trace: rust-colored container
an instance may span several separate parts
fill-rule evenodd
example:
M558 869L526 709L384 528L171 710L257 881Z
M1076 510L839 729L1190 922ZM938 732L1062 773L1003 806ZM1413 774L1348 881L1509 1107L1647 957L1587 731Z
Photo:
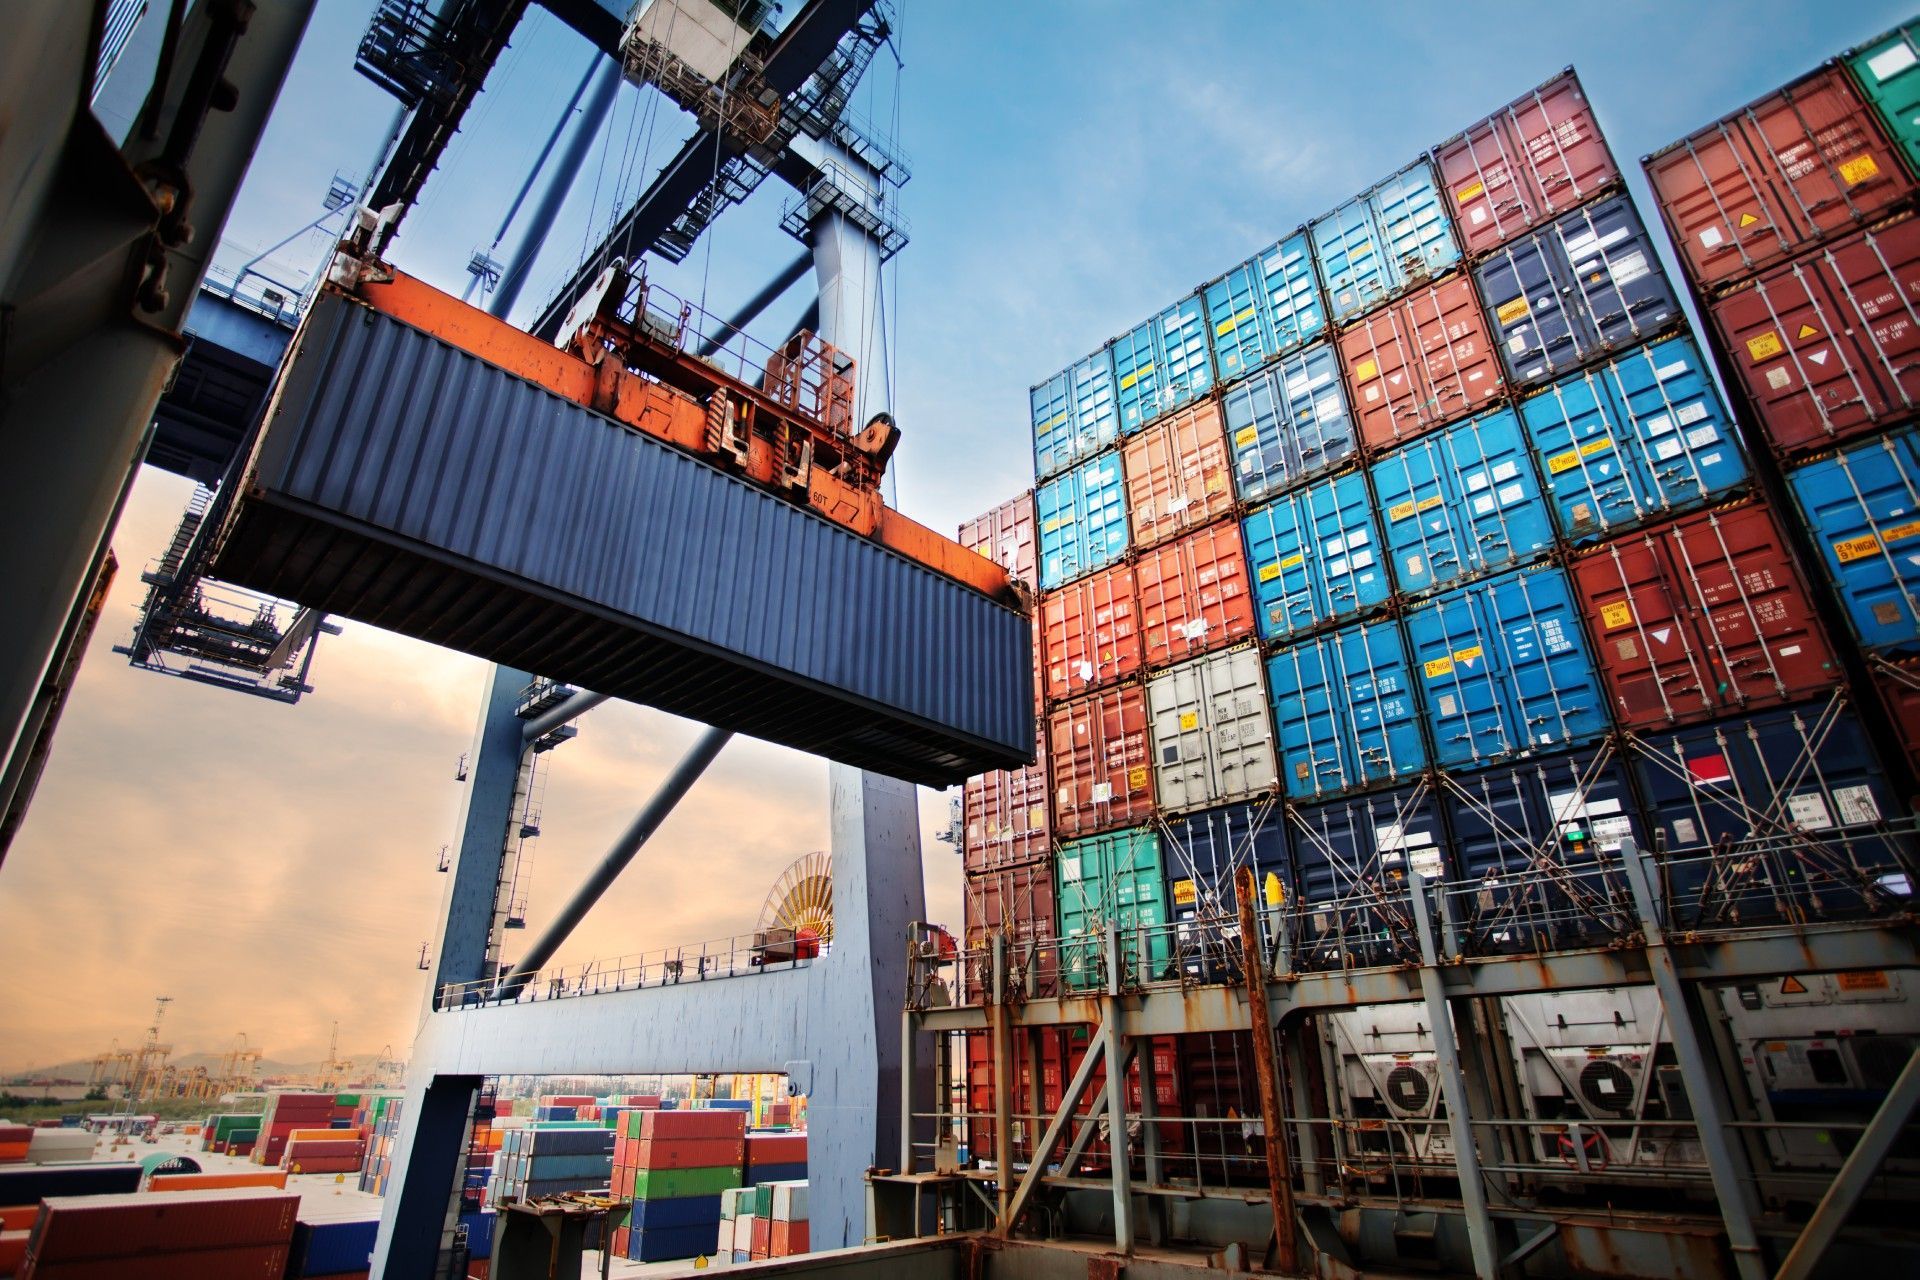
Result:
M1768 509L1757 502L1699 513L1650 527L1607 543L1572 562L1572 575L1617 722L1629 728L1657 728L1730 715L1825 694L1839 679L1838 668L1781 531Z
M1018 770L1004 770L969 778L963 789L963 866L968 873L1036 861L1048 855L1051 845L1045 721L1040 722L1034 763Z
M1570 68L1436 148L1435 158L1453 217L1468 256L1476 256L1581 204L1620 180L1618 168L1574 72Z
M1013 1152L1016 1160L1027 1157L1064 1096L1063 1064L1068 1033L1065 1028L1049 1027L1020 1034L1013 1047L1015 1092L1008 1105L1013 1116L1035 1118L1013 1120ZM967 1036L967 1098L969 1146L971 1154L991 1159L994 1148L995 1075L991 1035L976 1034ZM1035 1109L1035 1062L1039 1068L1037 1085L1039 1108ZM1029 1036L1038 1043L1030 1054Z
M1482 409L1503 392L1502 370L1469 276L1462 273L1419 289L1370 315L1341 334L1338 344L1363 447L1373 450L1388 448Z
M983 514L960 525L956 541L999 565L1013 577L1031 587L1038 587L1038 548L1033 493L1029 490Z
M1029 942L1049 953L1057 936L1053 868L1049 861L966 873L963 898L964 946L969 951L985 946L987 933L994 930L1004 931L1016 947Z
M1247 576L1245 552L1239 522L1228 520L1141 555L1135 567L1144 656L1147 667L1155 668L1231 644L1253 632L1256 614Z
M763 1259L769 1257L771 1238L771 1220L755 1217L751 1229L751 1241L750 1256L754 1259Z
M770 1229L770 1257L777 1258L800 1255L808 1252L810 1235L808 1220L787 1221L773 1220Z
M162 1196L131 1194L47 1198L33 1230L25 1274L68 1275L67 1266L101 1260L127 1267L126 1275L162 1274L197 1275L215 1273L196 1270L200 1251L232 1252L255 1247L279 1250L283 1265L298 1210L299 1196L282 1191L260 1188L177 1192ZM181 1255L193 1253L192 1263L172 1272L140 1271L142 1260L159 1255ZM231 1259L213 1259L208 1264L218 1271Z
M1765 274L1711 306L1711 318L1757 410L1761 424L1779 455L1792 456L1900 423L1920 408L1920 222L1913 218L1844 238Z
M1869 656L1868 663L1873 680L1915 773L1920 776L1920 659L1896 661L1877 656Z
M1126 442L1123 460L1129 512L1135 548L1147 547L1203 526L1232 511L1234 499L1230 459L1218 403L1208 399L1156 420Z
M1125 562L1068 584L1045 597L1039 603L1043 688L1050 703L1119 681L1140 670L1143 661L1134 566Z
M1143 686L1132 683L1101 690L1055 708L1050 715L1048 735L1056 836L1071 838L1142 823L1151 815L1154 802L1146 705Z
M1803 251L1821 239L1845 233L1895 207L1914 192L1914 182L1838 66L1825 67L1733 113L1646 159L1646 174L1689 276L1709 293Z

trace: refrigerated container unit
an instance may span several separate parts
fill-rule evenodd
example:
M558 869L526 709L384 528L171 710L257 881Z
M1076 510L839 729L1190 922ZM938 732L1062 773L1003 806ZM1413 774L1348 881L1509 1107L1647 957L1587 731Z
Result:
M1134 566L1144 662L1149 671L1229 645L1254 633L1254 602L1248 587L1247 563L1238 522L1229 519L1139 555Z
M1273 798L1218 807L1162 822L1162 858L1168 878L1167 900L1175 928L1174 943L1178 965L1189 982L1221 983L1237 981L1243 970L1236 877L1241 867L1253 869L1256 888L1256 913L1263 918L1285 905L1292 876L1287 857L1283 814Z
M1128 526L1121 456L1117 450L1101 454L1038 486L1035 498L1041 559L1040 588L1051 592L1075 578L1108 565L1125 554L1129 547Z
M1123 445L1123 463L1133 546L1144 549L1202 527L1232 512L1235 502L1231 466L1218 403L1210 399L1161 417L1146 425Z
M1269 360L1324 334L1328 317L1304 226L1202 289L1220 382L1230 383L1258 369Z
M1041 675L1045 697L1054 703L1122 680L1138 672L1144 663L1134 565L1124 562L1073 581L1041 599L1037 608L1041 630Z
M1748 468L1729 415L1692 340L1676 335L1562 379L1521 402L1520 416L1534 450L1562 538L1579 546L1614 536L1642 522L1661 519L1736 493L1750 484Z
M1132 435L1154 419L1207 394L1215 384L1202 299L1196 294L1172 305L1109 344L1121 435Z
M1376 522L1375 505L1363 473L1355 469L1285 493L1249 513L1242 524L1259 634L1266 641L1281 641L1375 611L1392 597L1392 584Z
M1358 436L1348 406L1337 356L1331 345L1317 343L1280 358L1273 365L1226 389L1221 402L1233 462L1236 491L1243 502L1256 503L1345 463L1358 450Z
M1647 157L1642 164L1688 277L1702 293L1713 296L1732 283L1806 251L1822 241L1845 234L1910 202L1916 188L1914 179L1839 66L1827 64Z
M1580 367L1681 326L1685 318L1660 264L1656 249L1628 197L1622 193L1572 211L1541 230L1496 250L1474 270L1509 380L1517 389L1541 385Z
M1513 410L1503 407L1418 439L1378 458L1368 470L1395 587L1402 595L1415 596L1546 556L1555 548L1554 522L1530 455L1531 447Z
M1351 792L1400 784L1427 768L1428 756L1410 661L1398 622L1388 618L1311 636L1275 650L1267 661L1267 680L1276 727L1281 786L1289 799L1307 803Z
M1920 43L1915 42L1918 24L1910 22L1841 55L1863 99L1870 104L1884 133L1897 144L1910 174L1920 174L1920 69Z
M1456 227L1468 255L1477 258L1501 244L1620 184L1620 172L1572 67L1434 148L1434 160Z
M1110 349L1105 346L1030 389L1036 479L1044 480L1111 446L1119 437L1119 422Z
M1138 682L1106 688L1055 707L1049 715L1050 778L1054 789L1053 813L1057 837L1070 838L1146 822L1153 812L1154 794L1150 761L1151 748L1145 691Z
M1862 443L1827 457L1812 460L1789 473L1788 480L1826 572L1861 646L1873 654L1896 655L1920 653L1920 433L1908 430Z
M1271 793L1276 781L1273 729L1258 649L1250 645L1206 656L1170 668L1147 680L1146 695L1154 764L1155 795L1162 814L1177 814Z
M1501 370L1473 284L1465 274L1455 274L1381 307L1342 332L1338 345L1363 450L1374 451L1388 448L1492 405L1506 392Z
M1446 1118L1438 1058L1425 1005L1418 1003L1395 1003L1325 1013L1316 1019L1333 1066L1327 1075L1333 1114L1345 1123L1337 1126L1336 1141L1342 1145L1345 1166L1363 1177L1386 1178L1391 1172L1380 1160L1454 1168L1455 1150Z
M1389 300L1411 286L1438 276L1460 260L1460 250L1427 160L1422 158L1309 224L1314 256L1327 289L1333 322L1338 326Z
M1420 959L1406 875L1414 870L1430 881L1451 879L1446 837L1433 785L1424 780L1388 791L1361 794L1312 805L1287 804L1287 838L1295 875L1295 911L1300 926L1291 963L1310 969L1378 966Z
M1059 952L1063 985L1071 991L1102 990L1108 983L1105 934L1110 925L1117 930L1123 984L1130 985L1173 977L1160 840L1157 827L1143 826L1063 843L1056 859Z

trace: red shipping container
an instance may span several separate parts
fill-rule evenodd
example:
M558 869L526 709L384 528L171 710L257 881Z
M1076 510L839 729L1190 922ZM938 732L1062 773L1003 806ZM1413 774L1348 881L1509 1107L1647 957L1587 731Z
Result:
M1142 555L1135 568L1145 663L1152 669L1230 644L1254 632L1255 608L1248 581L1243 542L1239 522L1228 520Z
M312 1140L289 1144L286 1158L290 1160L315 1157L365 1156L365 1143L356 1139L333 1141Z
M1503 391L1501 366L1470 278L1463 273L1424 287L1370 314L1339 335L1339 348L1363 446L1371 451L1390 447L1489 406Z
M1123 466L1134 547L1144 548L1208 524L1233 510L1232 460L1227 448L1220 409L1216 401L1204 400L1154 421L1128 440L1123 451Z
M1617 720L1625 727L1655 728L1730 715L1828 693L1839 679L1837 668L1782 533L1766 507L1754 503L1687 516L1622 537L1574 560L1571 571Z
M38 1260L30 1251L25 1267L18 1273L20 1280L187 1280L279 1280L284 1274L290 1248L286 1245L254 1245L225 1248L212 1248L156 1254L100 1257L66 1262Z
M631 1168L647 1170L706 1168L742 1165L746 1148L745 1139L741 1138L668 1138L636 1142L631 1149Z
M30 1251L42 1263L256 1245L289 1245L299 1206L299 1196L275 1189L227 1189L177 1192L159 1196L138 1193L46 1198L34 1228Z
M1050 715L1048 736L1056 834L1068 838L1136 824L1150 817L1154 803L1144 689L1133 684L1100 690L1087 697L1057 707Z
M959 526L957 542L999 565L1015 578L1033 588L1038 582L1037 535L1032 492L1028 491Z
M1034 1032L1038 1045L1030 1051L1027 1034L1015 1036L1012 1077L1018 1082L1008 1104L1013 1117L1037 1115L1037 1120L1014 1119L1012 1148L1015 1161L1027 1158L1065 1094L1062 1070L1068 1034L1065 1028L1043 1028ZM965 1105L969 1115L969 1154L978 1158L993 1158L996 1072L994 1068L992 1037L987 1033L967 1037L967 1084ZM1035 1109L1033 1066L1039 1064L1039 1108Z
M1033 943L1040 953L1049 952L1056 936L1053 866L1048 862L968 874L964 880L963 912L964 948L971 952L984 948L989 931L1004 931L1017 952L1025 952L1022 944Z
M1173 1037L1157 1037L1149 1040L1155 1076L1155 1110L1160 1115L1182 1116L1177 1040ZM1106 1080L1105 1062L1095 1065L1086 1093L1075 1113L1082 1115L1092 1115L1104 1109L1100 1095ZM1188 1150L1187 1126L1170 1123L1158 1125L1160 1150L1170 1155ZM1136 1115L1141 1109L1143 1096L1139 1052L1126 1075L1127 1111ZM1075 1037L1068 1040L1063 1070L1070 1078L1087 1050L1087 1039ZM1142 1159L1144 1138L1136 1133L1131 1140L1131 1152L1136 1161ZM1096 1139L1087 1146L1089 1154L1105 1158L1108 1148L1105 1142Z
M750 1169L756 1166L801 1163L807 1159L808 1143L806 1134L763 1134L748 1136L745 1149L745 1167Z
M769 1257L786 1257L807 1253L809 1249L809 1224L806 1220L792 1221L771 1221Z
M1036 716L1035 762L1021 769L997 771L969 778L963 787L963 866L969 872L1030 862L1045 857L1051 849L1047 755L1044 717Z
M1449 196L1454 223L1470 256L1478 255L1586 201L1618 181L1620 173L1574 72L1569 69L1435 149L1441 181Z
M1920 659L1895 661L1876 655L1869 655L1867 660L1875 684L1915 773L1920 775Z
M1880 229L1851 236L1768 273L1713 305L1712 320L1778 454L1788 457L1890 426L1911 417L1920 403L1920 221L1911 218Z
M748 1117L744 1111L717 1109L677 1109L668 1111L645 1111L641 1113L640 1141L650 1141L669 1138L731 1138L743 1139Z
M24 1229L15 1231L0 1231L0 1276L12 1276L23 1267L30 1233Z
M771 1224L770 1219L755 1217L751 1230L751 1241L750 1256L755 1259L768 1258L771 1240Z
M630 1227L619 1227L612 1232L611 1251L615 1257L624 1258L628 1256L630 1245Z
M1646 160L1647 176L1689 275L1700 288L1709 291L1801 252L1823 238L1845 233L1899 204L1914 192L1915 185L1839 67L1829 65L1700 130Z
M1039 606L1045 696L1051 702L1122 680L1140 669L1143 659L1137 604L1136 577L1132 564L1123 563L1070 583L1041 599Z

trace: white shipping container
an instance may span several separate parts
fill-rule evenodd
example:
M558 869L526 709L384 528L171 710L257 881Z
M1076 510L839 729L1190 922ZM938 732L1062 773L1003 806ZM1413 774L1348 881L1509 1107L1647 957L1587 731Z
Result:
M809 1220L808 1183L804 1180L780 1181L772 1183L772 1197L771 1218L775 1221L796 1222Z
M32 1132L26 1161L35 1164L84 1162L92 1159L95 1150L96 1138L94 1134L82 1129L35 1128Z
M1148 681L1147 694L1157 800L1162 812L1177 813L1244 799L1273 789L1278 777L1266 682L1258 650L1249 645L1172 667Z

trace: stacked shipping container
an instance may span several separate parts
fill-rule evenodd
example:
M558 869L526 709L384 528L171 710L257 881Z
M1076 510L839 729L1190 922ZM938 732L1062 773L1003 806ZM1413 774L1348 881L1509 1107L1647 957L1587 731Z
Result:
M648 1262L715 1254L719 1246L722 1193L740 1185L745 1158L747 1112L737 1110L698 1109L694 1110L634 1110L627 1113L626 1127L613 1148L613 1196L630 1204L624 1220L615 1227L612 1245L616 1255Z

